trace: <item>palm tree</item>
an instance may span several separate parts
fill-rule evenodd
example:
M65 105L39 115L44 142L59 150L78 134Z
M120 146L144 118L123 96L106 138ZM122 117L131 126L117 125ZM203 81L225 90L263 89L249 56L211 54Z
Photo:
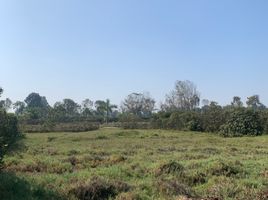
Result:
M95 102L95 105L98 113L102 113L100 114L104 115L104 120L105 118L106 123L108 123L109 117L113 110L113 109L117 108L117 106L113 104L111 104L109 99L105 100L107 101L103 101L99 100Z

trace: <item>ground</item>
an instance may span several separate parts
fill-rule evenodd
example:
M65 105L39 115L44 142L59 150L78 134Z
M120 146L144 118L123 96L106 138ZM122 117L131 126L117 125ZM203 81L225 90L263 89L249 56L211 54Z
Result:
M77 133L37 133L27 134L24 140L25 146L22 150L6 157L4 171L0 176L0 193L1 199L108 199L160 199L239 199L243 200L268 199L268 135L258 137L224 138L215 134L158 130L126 130L114 128L104 128L96 131Z

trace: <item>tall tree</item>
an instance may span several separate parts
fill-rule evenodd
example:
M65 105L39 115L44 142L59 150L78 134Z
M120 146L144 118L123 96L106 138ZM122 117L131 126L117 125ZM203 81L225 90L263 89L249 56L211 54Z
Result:
M30 94L26 97L25 102L27 104L27 108L48 108L49 106L48 101L47 103L46 97L42 96L41 96L37 93L32 93Z
M18 132L17 119L14 114L12 114L8 113L1 109L0 110L0 170L1 170L3 162L2 161L4 156L7 152L12 150L14 147L14 146L21 137L21 135L19 131ZM3 90L0 86L0 98L3 91Z
M243 102L242 102L240 97L236 96L235 97L234 95L233 100L231 103L232 106L235 107L243 107Z
M67 115L72 116L77 115L79 112L79 108L80 108L79 104L77 104L74 100L70 99L63 99L62 105Z
M112 112L114 111L112 110L117 108L117 106L113 104L111 104L109 99L108 99L105 101L99 100L95 102L95 106L98 113L104 116L104 118L106 122L107 124L108 122Z
M25 109L25 103L20 101L16 101L13 105L13 109L15 110L15 114L20 115L22 114Z
M6 111L8 111L10 108L11 110L12 102L9 98L4 99L6 100L1 100L0 103L0 107Z
M208 106L210 103L211 102L207 99L203 99L202 102L203 107L204 106Z
M166 96L166 100L164 105L162 105L162 109L170 111L187 110L192 110L199 106L200 100L200 94L197 90L197 89L196 85L192 82L187 80L185 81L177 81L175 85L175 89L168 95Z
M264 103L263 105L260 101L259 95L254 95L247 98L248 99L246 103L248 107L253 109L255 110L259 109L263 109L265 108Z
M122 111L126 113L131 113L135 115L143 118L147 118L151 116L153 111L154 111L155 105L155 100L151 97L149 93L133 93L129 95L128 95L124 101L121 106Z
M92 101L89 99L84 99L86 100L82 101L81 106L82 115L87 117L92 115L93 111L93 105L94 105L93 101Z
M33 92L26 97L25 101L26 105L26 109L25 110L27 113L30 119L35 120L45 119L47 117L48 113L50 107L46 99L46 97L42 96L41 96L37 93L35 93Z
M213 101L211 101L210 105L203 106L201 110L202 121L204 130L208 132L215 132L219 131L221 126L224 122L225 120L225 116L223 110L223 109L217 102Z

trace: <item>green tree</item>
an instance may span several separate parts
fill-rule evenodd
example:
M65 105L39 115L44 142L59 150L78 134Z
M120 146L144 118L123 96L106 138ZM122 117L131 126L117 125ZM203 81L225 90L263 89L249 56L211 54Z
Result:
M240 97L236 96L235 97L234 95L233 100L231 103L232 106L235 107L243 107L243 102L242 102Z
M71 99L63 99L63 101L61 102L56 102L53 107L52 111L50 113L52 119L54 119L54 121L58 121L61 122L77 120L78 116L79 118L79 114L80 106L76 102Z
M95 102L95 106L98 113L103 116L105 121L106 121L107 124L108 122L110 117L113 111L113 110L117 108L117 106L113 104L111 104L109 99L108 99L105 101L99 100Z
M0 107L5 110L8 111L10 108L11 110L12 102L9 98L4 99L6 100L1 100L0 103Z
M25 102L27 104L27 108L43 108L45 109L49 107L49 105L46 99L46 97L42 96L41 96L37 93L32 93L30 94L26 97Z
M247 98L248 99L246 103L248 107L253 109L254 110L266 109L265 108L265 107L260 101L259 95L254 95Z
M83 116L85 117L89 117L93 115L93 105L94 105L93 101L90 100L90 99L86 99L82 102L81 107L81 111Z
M209 106L203 106L201 110L201 115L202 119L203 129L208 132L217 132L219 131L222 124L224 124L225 120L225 117L223 108L216 102L214 102L212 101Z
M32 121L38 121L45 120L47 117L50 107L46 99L46 97L42 96L41 96L37 93L32 93L28 95L25 100L26 105L25 112L26 112L25 115L29 117Z
M24 111L26 106L25 107L25 103L20 101L16 101L13 105L13 109L15 110L15 114L18 115L22 115Z
M15 145L19 140L21 137L21 135L19 131L18 130L17 123L17 119L14 114L8 114L4 109L0 109L0 166L1 168L2 161L5 154L13 149ZM1 89L0 87L0 98L3 91L2 87Z

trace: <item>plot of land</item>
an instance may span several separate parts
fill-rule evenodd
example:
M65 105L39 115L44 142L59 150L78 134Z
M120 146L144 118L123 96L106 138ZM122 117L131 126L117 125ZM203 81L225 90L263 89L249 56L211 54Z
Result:
M4 198L23 199L142 199L246 199L267 199L268 191L268 136L235 138L223 138L213 134L156 130L124 130L113 128L107 128L96 131L81 133L50 133L26 134L25 147L22 151L5 158L5 171L1 178L5 183L0 186L0 191Z

